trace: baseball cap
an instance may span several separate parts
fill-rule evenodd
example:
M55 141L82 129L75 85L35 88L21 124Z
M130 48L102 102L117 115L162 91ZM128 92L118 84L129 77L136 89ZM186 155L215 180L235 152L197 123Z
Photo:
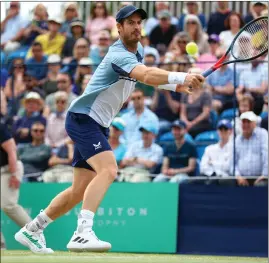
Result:
M211 34L208 39L209 44L210 43L212 42L219 43L220 41L220 39L218 35L216 34Z
M245 119L250 121L252 122L256 122L257 120L257 116L254 112L250 111L246 111L248 112L245 112L240 115L240 119L243 120Z
M186 123L184 121L180 120L176 120L172 123L172 127L184 128L185 130L186 126Z
M141 125L139 129L139 131L143 132L144 131L150 132L156 135L158 134L158 129L156 125L152 123L146 123L142 125Z
M85 24L84 25L83 21L76 19L78 20L75 20L70 23L70 27L79 26L83 28L84 30Z
M132 5L127 5L120 9L116 15L116 21L119 22L124 19L130 16L135 13L139 13L141 15L142 19L146 19L147 17L147 13L142 9L136 7Z
M79 66L89 66L93 65L93 63L91 59L86 57L82 58L79 60Z
M170 19L172 17L171 13L167 10L164 10L160 11L157 15L158 18L160 19L165 18Z
M113 120L111 125L121 131L124 131L126 125L123 119L119 117L115 117L117 118L113 118L115 119Z
M57 64L61 63L61 59L59 55L55 54L53 54L49 56L47 62L49 64Z
M217 125L217 129L219 129L223 127L228 129L232 129L232 125L230 121L226 119L222 119L224 120L220 120Z
M54 22L61 25L62 23L62 19L60 17L56 16L54 17L50 17L48 20L48 22Z

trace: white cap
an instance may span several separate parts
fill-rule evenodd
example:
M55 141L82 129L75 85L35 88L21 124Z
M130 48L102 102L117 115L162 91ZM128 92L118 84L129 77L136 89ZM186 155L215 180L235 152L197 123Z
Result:
M240 115L240 119L242 120L244 119L248 120L252 122L257 122L257 116L254 112L250 111L246 111L248 112L245 112Z
M49 56L47 62L49 64L53 64L62 62L61 61L61 60L60 56L56 54L53 54Z
M51 16L50 18L49 16L48 22L52 21L61 25L63 21L62 20L59 16Z
M83 57L85 58L81 58L79 61L79 66L89 66L93 65L93 61L89 58L87 57Z

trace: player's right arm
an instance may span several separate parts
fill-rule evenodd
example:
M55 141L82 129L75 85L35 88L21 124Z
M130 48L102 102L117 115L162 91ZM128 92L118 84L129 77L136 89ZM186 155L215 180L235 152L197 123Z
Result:
M144 65L136 65L130 73L130 77L151 86L159 86L168 84L167 89L170 90L169 85L176 85L176 89L175 91L179 92L186 91L186 87L191 87L195 89L200 88L203 81L204 81L204 77L199 74L190 73L172 72L166 71L158 68L152 67L148 67ZM166 89L164 85L162 89Z

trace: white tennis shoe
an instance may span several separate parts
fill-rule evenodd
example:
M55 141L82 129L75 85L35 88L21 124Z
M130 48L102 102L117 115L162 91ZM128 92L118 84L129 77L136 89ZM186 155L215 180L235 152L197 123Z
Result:
M111 249L111 244L107 242L99 240L96 236L93 230L85 229L87 230L81 231L75 231L71 239L67 245L67 249L74 252L103 252L107 251Z
M42 254L50 254L55 252L50 248L47 248L46 245L45 237L44 236L43 231L40 230L36 232L34 232L27 230L26 226L25 226L19 230L15 235L15 237L16 241L17 241L24 246L28 247L33 253Z

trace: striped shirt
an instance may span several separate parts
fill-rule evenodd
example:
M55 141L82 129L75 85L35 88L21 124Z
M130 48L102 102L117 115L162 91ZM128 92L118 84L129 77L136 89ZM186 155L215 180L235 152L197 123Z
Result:
M235 150L236 148L235 165L235 175L248 176L262 176L260 175L268 176L268 134L266 130L259 127L256 127L253 132L252 135L249 139L244 138L242 134L236 137L236 145Z

